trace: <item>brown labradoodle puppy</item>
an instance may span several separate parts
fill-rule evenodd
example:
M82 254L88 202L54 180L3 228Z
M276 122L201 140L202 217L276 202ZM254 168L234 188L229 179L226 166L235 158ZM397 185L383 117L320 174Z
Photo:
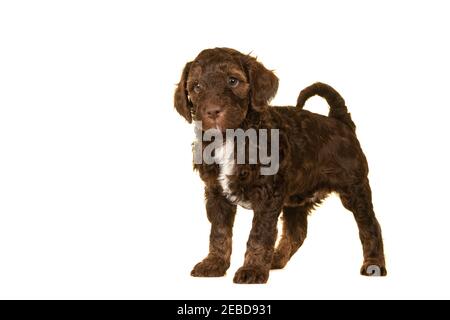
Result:
M386 275L381 229L373 211L368 175L368 165L355 133L355 127L342 97L330 86L320 83L313 84L300 93L296 107L271 107L268 102L276 95L279 79L254 58L227 47L203 50L194 60L186 64L175 92L175 109L189 122L200 121L203 131L213 128L225 133L226 129L278 129L278 169L275 174L263 175L260 169L265 166L259 160L254 164L230 162L226 165L215 163L198 163L194 165L205 185L206 209L211 226L209 253L206 258L195 266L191 273L195 277L218 277L224 275L229 266L232 247L232 231L237 204L254 210L253 223L248 242L244 265L235 273L234 283L266 283L271 269L283 268L305 239L307 232L307 217L309 212L331 192L338 193L345 208L352 212L356 220L363 249L364 261L360 271L362 275ZM331 108L328 117L302 110L305 100L314 95L324 96ZM276 248L277 222L281 213L283 224L282 236ZM200 142L204 149L210 142ZM273 142L269 136L269 144Z

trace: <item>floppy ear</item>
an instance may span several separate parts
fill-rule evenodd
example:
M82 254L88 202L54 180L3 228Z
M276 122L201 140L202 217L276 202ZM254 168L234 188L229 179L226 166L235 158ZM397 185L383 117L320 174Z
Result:
M183 69L181 79L176 88L174 96L174 106L178 113L182 116L190 123L192 122L192 118L191 111L193 106L192 105L188 98L187 87L187 79L188 75L192 62L188 62Z
M261 112L267 108L270 101L276 94L278 87L278 79L275 74L271 71L265 68L261 63L257 62L255 58L251 58L248 65L248 69L250 84L250 94L251 104L254 110Z

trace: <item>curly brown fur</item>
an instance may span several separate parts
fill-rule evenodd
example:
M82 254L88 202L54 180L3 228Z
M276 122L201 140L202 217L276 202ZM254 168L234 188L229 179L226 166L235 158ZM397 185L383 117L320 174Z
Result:
M383 276L386 272L381 230L373 211L368 175L368 165L355 133L355 126L341 96L328 85L317 83L303 90L298 99L297 107L269 107L269 101L276 93L278 86L278 78L254 58L227 47L203 50L194 61L187 63L175 93L175 108L189 123L193 120L201 121L204 129L214 128L227 129L279 129L280 163L278 172L273 175L260 175L260 164L235 164L233 174L229 177L229 187L235 199L251 204L254 214L252 227L248 241L244 264L235 274L234 283L265 283L268 279L270 269L283 268L307 237L307 214L331 192L336 192L340 195L343 205L355 215L363 248L364 258L361 274L370 275L369 265L379 267ZM223 276L230 265L232 228L237 206L225 196L218 178L220 171L219 164L194 164L205 184L206 209L211 226L209 255L193 268L191 275L196 276ZM308 98L316 94L325 98L330 106L330 113L327 117L301 109ZM280 241L276 249L277 221L282 212L283 229ZM203 149L208 144L202 142Z

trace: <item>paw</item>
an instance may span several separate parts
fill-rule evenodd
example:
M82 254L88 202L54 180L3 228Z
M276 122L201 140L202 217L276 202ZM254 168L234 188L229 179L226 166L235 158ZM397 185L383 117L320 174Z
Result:
M233 281L234 283L243 284L262 284L266 283L269 277L269 270L254 266L243 266L236 272Z
M284 268L288 261L288 258L284 252L280 251L275 251L273 256L271 265L271 269L280 269Z
M212 257L214 258L208 257L202 261L195 265L191 272L191 276L196 277L220 277L224 276L229 266L223 259Z
M386 268L384 262L374 261L370 261L370 260L364 262L360 270L360 274L366 276L386 276L387 274Z

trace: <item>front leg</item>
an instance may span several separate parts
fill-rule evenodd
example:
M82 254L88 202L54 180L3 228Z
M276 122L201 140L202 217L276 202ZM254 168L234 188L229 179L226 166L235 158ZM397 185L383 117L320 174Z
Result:
M254 215L252 227L247 245L244 264L236 273L233 281L236 283L248 283L246 284L266 283L268 279L272 260L277 233L277 225L278 217L281 211L281 205L273 208L273 203L267 207L261 206L254 210Z
M191 275L195 277L217 277L224 276L230 265L230 260L232 248L232 231L236 210L236 205L231 204L222 194L222 189L216 185L214 186L205 188L206 208L208 218L211 223L210 241L209 248L209 253L206 258L196 265L191 272Z

